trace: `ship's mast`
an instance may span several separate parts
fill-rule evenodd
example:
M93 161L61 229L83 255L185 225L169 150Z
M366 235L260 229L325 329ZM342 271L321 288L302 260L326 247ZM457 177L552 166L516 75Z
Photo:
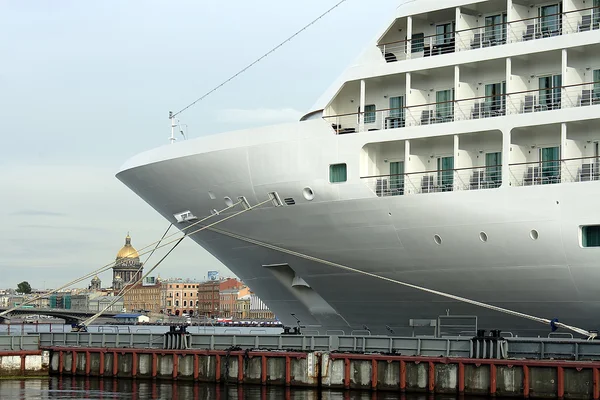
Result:
M172 111L169 111L169 118L171 122L171 130L170 143L173 144L176 140L174 132L175 126L175 117Z

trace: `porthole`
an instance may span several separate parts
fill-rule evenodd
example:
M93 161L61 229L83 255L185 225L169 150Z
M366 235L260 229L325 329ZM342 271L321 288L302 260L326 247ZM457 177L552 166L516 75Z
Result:
M312 201L314 198L314 194L313 190L309 187L307 187L303 189L303 194L304 198L308 201Z
M231 198L226 196L225 198L224 196L224 200L227 207L231 207L233 204L233 202Z
M533 240L538 240L539 236L539 234L537 230L531 230L530 234L530 238Z
M482 231L483 232L480 232L479 236L481 241L483 242L487 242L488 238L488 237L486 233Z
M441 236L440 236L436 234L435 236L434 234L434 240L436 244L440 245L442 244L442 240Z

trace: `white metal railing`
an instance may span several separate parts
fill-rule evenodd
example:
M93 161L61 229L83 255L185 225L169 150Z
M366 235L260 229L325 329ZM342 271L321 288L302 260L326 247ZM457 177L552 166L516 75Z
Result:
M501 186L502 181L501 176L501 165L494 166L463 168L448 170L441 170L427 171L404 174L393 174L363 177L361 179L373 193L380 197L398 196L408 194L433 193L463 190L476 190L497 188Z
M454 121L454 100L445 102L426 104L406 107L406 125L410 126L427 125L450 122Z
M404 186L405 174L399 174L397 175L386 175L367 177L361 178L364 183L379 197L383 197L404 195Z
M455 190L473 190L492 189L500 187L502 183L502 178L501 165L496 165L492 166L479 167L455 169Z
M596 181L600 179L600 159L597 157L585 157L583 158L576 158L513 164L509 165L510 177L510 182L511 186L531 186L564 183Z
M497 46L509 43L521 42L600 29L600 7L589 7L576 10L539 17L541 16L461 30L445 34L434 34L415 40L410 39L387 43L378 44L385 62L391 62L414 58L431 56L461 51Z
M410 58L409 51L410 43L405 40L393 42L380 45L379 47L384 58L386 62L394 62L404 60Z
M336 134L345 134L358 132L362 130L366 131L375 130L392 129L404 127L406 122L405 116L406 108L400 108L396 109L389 109L370 111L362 113L351 113L322 117L330 123Z
M489 118L507 115L506 114L506 105L505 103L506 95L496 95L492 96L485 96L461 100L457 100L455 103L455 116L457 120L467 120Z
M433 171L429 171L413 173L409 173L405 175L405 191L409 194L434 193L454 191L454 170L435 170Z
M563 101L563 107L579 107L600 104L600 82L596 82L592 83L588 83L577 85L564 86L562 95Z
M451 122L455 120L468 120L490 118L502 116L509 114L519 114L593 105L600 105L600 82L593 82L531 90L502 94L411 106L394 109L375 110L362 113L357 112L323 117L332 127L336 134L346 134L364 131L402 128L406 126L417 126Z
M507 23L501 23L487 26L473 28L459 31L456 34L457 42L456 51L462 51L497 46L506 44L507 40Z
M385 61L389 63L407 59L425 57L451 53L455 52L456 48L456 36L454 32L449 32L445 34L437 34L429 35L419 39L411 39L379 44L378 46Z

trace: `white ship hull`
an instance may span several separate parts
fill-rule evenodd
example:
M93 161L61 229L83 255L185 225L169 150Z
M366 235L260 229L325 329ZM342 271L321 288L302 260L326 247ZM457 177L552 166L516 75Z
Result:
M231 149L219 149L219 143L235 143L237 139L229 134L190 141L152 151L131 160L117 176L166 218L174 222L174 214L188 209L198 216L209 215L210 209L225 209L224 197L245 196L252 205L267 199L269 192L277 191L282 198L294 197L294 206L275 207L270 204L250 211L221 224L217 228L264 242L401 281L526 313L592 329L599 327L596 316L600 314L600 273L596 251L587 252L579 246L578 230L581 224L600 223L600 215L596 199L600 191L600 182L591 182L398 196L378 198L359 179L343 193L325 182L321 168L312 168L335 144L323 138L316 142L322 122L305 122L296 125L307 128L304 139L288 140L295 126L282 126L280 141L262 145L251 144ZM203 231L191 237L227 266L257 293L285 324L295 325L293 314L311 331L343 330L347 333L367 327L374 333L387 333L386 324L397 334L412 334L409 319L435 319L440 315L477 315L480 329L501 329L522 335L548 333L550 327L362 275L345 271L257 246L213 232ZM341 141L350 149L361 146L365 135L331 137L330 141ZM314 189L315 199L307 202L301 194L305 185ZM292 286L294 274L302 279L311 287ZM532 229L540 234L536 241L530 237ZM434 234L443 239L440 246L434 241ZM422 328L419 333L433 333L432 328ZM186 156L171 158L179 151L184 151ZM480 232L487 234L487 242L481 241ZM288 263L290 269L272 266ZM277 171L281 174L265 174L266 170ZM258 142L259 132L250 135Z

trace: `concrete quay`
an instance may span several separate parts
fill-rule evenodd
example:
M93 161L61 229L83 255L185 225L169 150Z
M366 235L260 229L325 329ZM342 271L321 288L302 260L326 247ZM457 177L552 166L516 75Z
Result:
M27 351L0 351L0 378L34 376L48 376L50 353L49 351L35 350L29 350Z
M323 352L212 350L177 350L118 348L89 348L55 347L50 350L50 374L62 376L85 376L142 379L177 380L220 383L271 385L289 387L307 387L337 389L356 389L413 393L515 396L529 398L600 399L600 362L520 359L488 359Z

